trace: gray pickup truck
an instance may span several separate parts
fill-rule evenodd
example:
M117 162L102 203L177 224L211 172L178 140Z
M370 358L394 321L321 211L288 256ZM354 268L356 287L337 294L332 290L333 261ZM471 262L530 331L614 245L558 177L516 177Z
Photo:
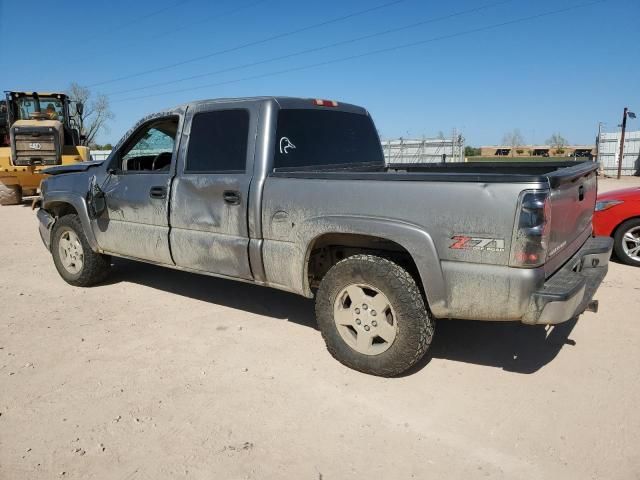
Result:
M404 372L424 356L433 338L435 319L451 318L548 324L564 322L598 306L592 297L607 272L612 240L592 236L591 220L597 192L596 163L501 163L419 164L386 166L375 125L365 108L326 100L268 97L198 101L147 116L128 132L105 161L49 168L43 186L39 216L41 236L64 280L75 286L90 286L101 281L110 268L112 255L281 289L316 299L316 319L331 354L345 365L370 374L389 376Z

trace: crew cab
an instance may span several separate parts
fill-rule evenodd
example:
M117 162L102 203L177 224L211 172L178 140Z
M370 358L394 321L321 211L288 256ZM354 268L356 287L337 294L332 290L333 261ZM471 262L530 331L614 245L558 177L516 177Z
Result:
M42 187L39 231L61 277L72 285L87 286L99 283L109 271L112 255L284 290L315 299L317 322L331 354L345 365L372 374L391 377L408 369L426 353L434 333L435 319L450 318L549 324L561 323L597 306L592 297L606 273L612 246L611 238L592 236L592 218L597 192L596 163L469 163L386 165L375 125L365 108L339 102L304 98L262 97L197 101L145 117L128 132L105 161L50 168Z

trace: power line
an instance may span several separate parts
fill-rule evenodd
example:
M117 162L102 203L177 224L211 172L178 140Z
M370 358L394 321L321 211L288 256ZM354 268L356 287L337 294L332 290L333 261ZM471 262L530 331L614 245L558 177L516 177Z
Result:
M224 12L195 21L189 23L176 28L164 31L154 36L150 37L150 39L163 38L168 34L170 34L193 27L194 25L198 25L216 20L226 16L232 15L246 9L254 7L260 4L271 0L257 0L247 4L228 10Z
M123 76L89 85L91 87L107 84L165 70L190 63L220 55L237 51L249 47L258 45L307 31L362 15L407 1L408 0L395 0L381 5L354 12L350 14L338 17L297 29L268 37L263 39L250 42L243 44L185 60L171 64L166 65Z
M89 41L94 40L103 36L123 29L131 25L137 24L139 22L147 19L162 13L168 10L187 3L192 0L180 0L162 8L157 10L135 18L116 26L93 37L84 40Z
M171 29L164 30L152 36L118 46L112 53L120 54L120 49L126 48L160 38L166 38L167 36L175 33L201 24L210 22L224 17L229 16L271 0L256 0L246 4L229 9L221 13L203 18Z
M106 95L118 95L182 82L248 68L260 65L333 48L398 32L464 15L476 12L514 1L515 0L502 0L496 2L481 6L456 12L442 16L428 19L406 25L377 32L341 41L328 44L262 60L210 72L193 75L178 79L165 81L134 88L108 93Z
M605 2L609 0L596 0L567 7L518 18L511 20L463 31L414 42L407 43L363 53L297 67L226 81L179 89L152 94L127 98L114 101L113 103L117 103L159 96L175 93L179 93L217 86L227 85L244 81L252 80L305 70L309 69L371 56L435 42L482 32L502 27L525 22L531 20L561 13Z

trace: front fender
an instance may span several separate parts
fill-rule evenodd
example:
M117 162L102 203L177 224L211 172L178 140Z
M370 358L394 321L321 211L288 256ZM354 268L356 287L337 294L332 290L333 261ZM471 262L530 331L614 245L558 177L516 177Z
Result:
M91 224L89 217L85 198L75 193L60 191L47 191L42 202L42 208L49 212L53 212L62 205L66 204L71 206L77 213L79 217L88 242L93 251L98 251L99 249Z
M305 247L304 265L302 280L306 293L310 293L307 271L308 262L315 240L324 234L337 233L356 234L379 237L397 243L407 250L412 257L418 269L429 305L435 317L447 317L446 292L444 278L436 248L431 236L417 225L383 217L372 217L333 215L306 219L297 231L298 235L297 241Z

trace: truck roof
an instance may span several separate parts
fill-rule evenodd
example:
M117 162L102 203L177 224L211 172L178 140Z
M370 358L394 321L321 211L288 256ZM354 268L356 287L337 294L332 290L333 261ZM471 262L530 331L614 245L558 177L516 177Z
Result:
M206 104L219 103L231 104L236 103L262 103L268 101L272 101L278 104L282 108L311 108L313 107L330 109L368 115L367 110L359 106L339 101L336 101L336 106L319 106L314 102L321 99L320 97L309 98L299 97L275 96L257 96L255 97L221 98L197 100L181 104L168 110L170 111L187 107L191 108Z

